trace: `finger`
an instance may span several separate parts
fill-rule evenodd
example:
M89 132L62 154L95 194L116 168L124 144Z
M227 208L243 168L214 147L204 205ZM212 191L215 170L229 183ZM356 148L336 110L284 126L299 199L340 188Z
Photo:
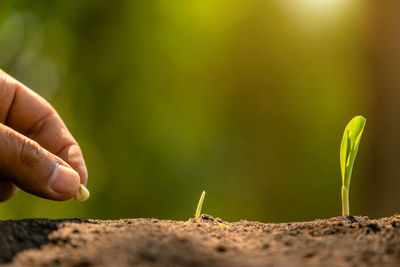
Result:
M0 168L2 176L9 177L15 185L32 194L42 197L55 200L66 200L72 198L79 189L80 185L80 179L79 174L75 171L65 162L60 158L51 153L42 147L36 142L22 135L4 124L0 124Z
M37 142L44 148L50 152L60 157L79 173L81 182L86 185L88 176L85 162L79 145L68 130L61 118L50 104L40 96L2 71L0 69L0 122L2 122L24 135Z
M7 200L17 193L18 191L18 189L13 183L10 179L6 178L0 177L0 202Z

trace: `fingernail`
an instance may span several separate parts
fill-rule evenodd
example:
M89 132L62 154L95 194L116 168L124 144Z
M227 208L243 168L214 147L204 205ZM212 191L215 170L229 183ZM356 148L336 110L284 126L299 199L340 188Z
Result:
M66 194L71 192L72 190L76 190L77 184L79 184L80 178L77 172L70 168L61 165L57 165L52 174L49 182L51 189L58 193L62 194Z

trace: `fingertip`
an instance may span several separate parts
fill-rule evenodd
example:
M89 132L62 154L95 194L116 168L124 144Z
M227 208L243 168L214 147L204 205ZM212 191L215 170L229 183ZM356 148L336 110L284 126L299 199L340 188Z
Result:
M87 185L88 175L88 173L85 161L81 150L78 144L74 142L74 144L67 146L61 151L59 152L57 156L58 156L71 166L74 170L78 172L80 178L81 184Z
M85 163L81 164L76 168L76 170L78 173L80 177L81 184L85 185L86 186L87 186L88 178L88 173L87 168L85 164Z
M55 199L60 200L64 200L72 198L79 189L80 185L80 179L79 175L76 171L71 168L58 164L54 169L52 174L49 180L49 184L50 188L54 193Z

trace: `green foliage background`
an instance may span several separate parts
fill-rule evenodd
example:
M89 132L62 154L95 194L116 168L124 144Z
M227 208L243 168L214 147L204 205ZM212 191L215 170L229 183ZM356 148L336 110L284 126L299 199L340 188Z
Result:
M198 199L203 189L208 193L202 211L227 220L242 219L268 221L303 220L340 215L340 187L339 146L344 127L354 115L363 114L368 118L369 109L368 76L363 52L362 9L355 2L331 17L332 10L312 10L300 7L301 2L252 0L226 1L197 0L187 1L172 0L120 1L88 0L82 1L2 0L0 6L0 66L50 101L60 113L83 149L89 170L89 186L92 196L85 204L72 201L63 203L40 199L22 192L12 199L0 205L1 218L48 217L52 218L79 217L114 219L125 217L151 217L186 220L194 214ZM364 201L364 165L367 152L362 143L352 182L352 211L371 212ZM362 141L368 143L368 128Z

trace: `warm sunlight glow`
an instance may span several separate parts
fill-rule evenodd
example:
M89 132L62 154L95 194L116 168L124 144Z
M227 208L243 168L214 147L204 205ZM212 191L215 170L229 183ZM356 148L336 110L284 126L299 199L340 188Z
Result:
M293 19L296 24L301 27L306 28L311 31L314 29L323 28L326 26L334 24L341 20L342 16L346 13L346 11L355 0L282 0L278 1L287 11L291 19Z
M300 0L299 3L303 3L307 8L312 9L315 11L326 12L338 11L347 1L345 0Z

